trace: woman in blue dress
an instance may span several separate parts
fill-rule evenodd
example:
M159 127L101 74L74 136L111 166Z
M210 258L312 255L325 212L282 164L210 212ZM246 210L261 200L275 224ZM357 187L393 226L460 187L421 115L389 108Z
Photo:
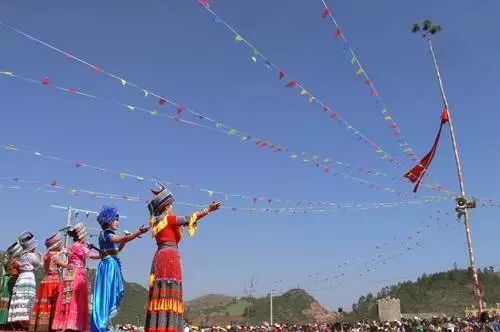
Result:
M93 296L91 327L91 332L109 332L112 318L117 314L121 301L124 295L124 283L120 261L118 257L119 252L125 247L126 243L130 242L149 230L148 227L141 226L136 232L124 236L115 234L119 227L119 215L117 209L113 207L104 206L97 218L97 220L101 226L102 231L99 237L99 245L102 259L98 265Z

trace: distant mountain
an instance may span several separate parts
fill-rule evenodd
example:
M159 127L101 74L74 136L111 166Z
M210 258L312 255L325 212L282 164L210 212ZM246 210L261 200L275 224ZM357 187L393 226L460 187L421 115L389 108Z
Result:
M223 295L215 295L213 294L190 301L186 303L186 318L198 325L219 325L224 326L234 322L241 324L245 324L248 319L249 324L259 324L270 319L270 296L255 299L230 297ZM330 313L323 308L313 297L303 290L299 289L295 289L287 292L280 296L273 297L273 309L274 321L300 323L318 321L330 321L334 319L336 315Z
M388 296L400 299L402 313L421 313L438 312L450 315L463 315L465 308L475 304L476 302L472 289L471 279L471 272L467 270L458 269L454 269L446 272L437 273L428 275L424 274L414 282L408 281L391 286L382 288L376 295L370 293L365 296L361 296L357 303L353 304L353 311L347 315L353 320L362 319L375 319L378 317L377 308L377 300ZM496 303L500 302L500 274L496 272L493 267L489 267L482 270L479 275L486 297L486 302L494 306Z

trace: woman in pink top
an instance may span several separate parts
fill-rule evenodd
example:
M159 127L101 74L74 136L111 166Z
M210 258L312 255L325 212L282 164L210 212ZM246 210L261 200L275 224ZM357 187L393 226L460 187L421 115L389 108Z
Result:
M72 228L68 233L72 237L74 242L68 251L68 258L67 269L59 286L59 294L56 306L56 311L52 326L52 330L59 330L63 331L67 330L88 332L90 330L89 321L88 287L87 274L85 266L87 258L96 259L100 259L100 254L92 252L85 243L85 239L87 234L84 224L80 223Z

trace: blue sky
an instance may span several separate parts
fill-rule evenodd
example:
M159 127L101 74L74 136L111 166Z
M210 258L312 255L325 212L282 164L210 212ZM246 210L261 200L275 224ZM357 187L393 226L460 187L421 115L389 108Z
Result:
M0 4L0 20L199 112L251 134L300 151L312 152L400 177L413 163L401 153L373 98L352 67L340 41L333 39L333 25L321 19L322 1L210 1L213 9L269 58L404 164L401 169L392 167L294 90L288 89L260 60L253 64L248 50L194 1L128 1L50 2L11 1ZM195 239L185 238L182 247L186 299L211 292L242 296L249 277L256 275L258 295L289 285L304 285L328 308L349 307L360 295L400 280L413 279L424 272L440 271L467 264L464 232L453 216L453 201L373 210L345 210L317 214L255 213L223 211L204 220ZM73 160L222 191L298 201L330 201L363 203L396 201L401 198L321 171L281 154L261 149L230 136L199 128L190 128L162 118L125 111L120 107L0 76L0 142ZM500 5L497 1L423 1L418 4L389 0L370 2L357 0L348 2L330 1L332 11L407 139L420 156L428 151L436 134L441 105L426 43L409 32L412 23L428 18L443 25L443 33L434 41L458 135L468 194L484 198L500 198L497 124L500 119L497 97L500 48L496 18ZM112 100L174 115L175 109L157 106L156 100L143 95L0 26L0 69L38 80L48 76L54 84L76 88ZM131 230L148 221L146 204L0 188L2 232L0 246L7 247L21 231L29 229L43 239L65 223L64 212L49 208L50 204L69 205L97 211L102 204L115 204L127 218L121 227ZM148 196L149 182L137 182L23 154L1 150L0 155L0 177L12 177L105 192ZM498 209L483 208L472 211L472 233L479 266L500 265L496 254ZM130 244L122 256L126 279L145 284L155 246L147 237ZM432 167L433 179L453 190L457 188L454 160L447 130ZM198 191L172 187L178 201L208 204L210 197ZM410 191L410 184L353 173L375 183ZM409 251L398 240L416 236L423 247ZM229 199L226 206L252 207L250 200ZM387 263L368 268L362 263L380 255ZM281 204L259 202L256 207L285 207ZM336 267L353 257L359 257L342 270ZM344 273L335 289L332 275ZM179 214L192 212L188 208L177 206ZM389 242L382 251L375 248ZM273 280L284 280L277 287Z

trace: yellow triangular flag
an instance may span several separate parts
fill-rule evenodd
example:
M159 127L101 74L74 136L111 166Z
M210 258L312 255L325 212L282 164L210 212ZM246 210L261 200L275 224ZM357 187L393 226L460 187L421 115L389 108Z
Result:
M135 107L128 105L125 106L131 111L134 111L135 109Z
M308 94L307 90L303 89L302 89L300 93L302 95Z
M316 98L317 97L312 96L309 98L309 102L313 102Z
M12 76L15 74L12 72L2 71L4 72L0 72L0 74L2 74L8 76Z
M125 173L124 172L120 172L119 175L121 180L124 180L125 178Z
M358 74L358 76L364 73L364 72L363 68L360 67L356 73L357 76Z
M150 111L149 113L154 116L157 115L158 112L156 111Z
M147 90L143 90L145 98L146 97L148 97L149 93Z

